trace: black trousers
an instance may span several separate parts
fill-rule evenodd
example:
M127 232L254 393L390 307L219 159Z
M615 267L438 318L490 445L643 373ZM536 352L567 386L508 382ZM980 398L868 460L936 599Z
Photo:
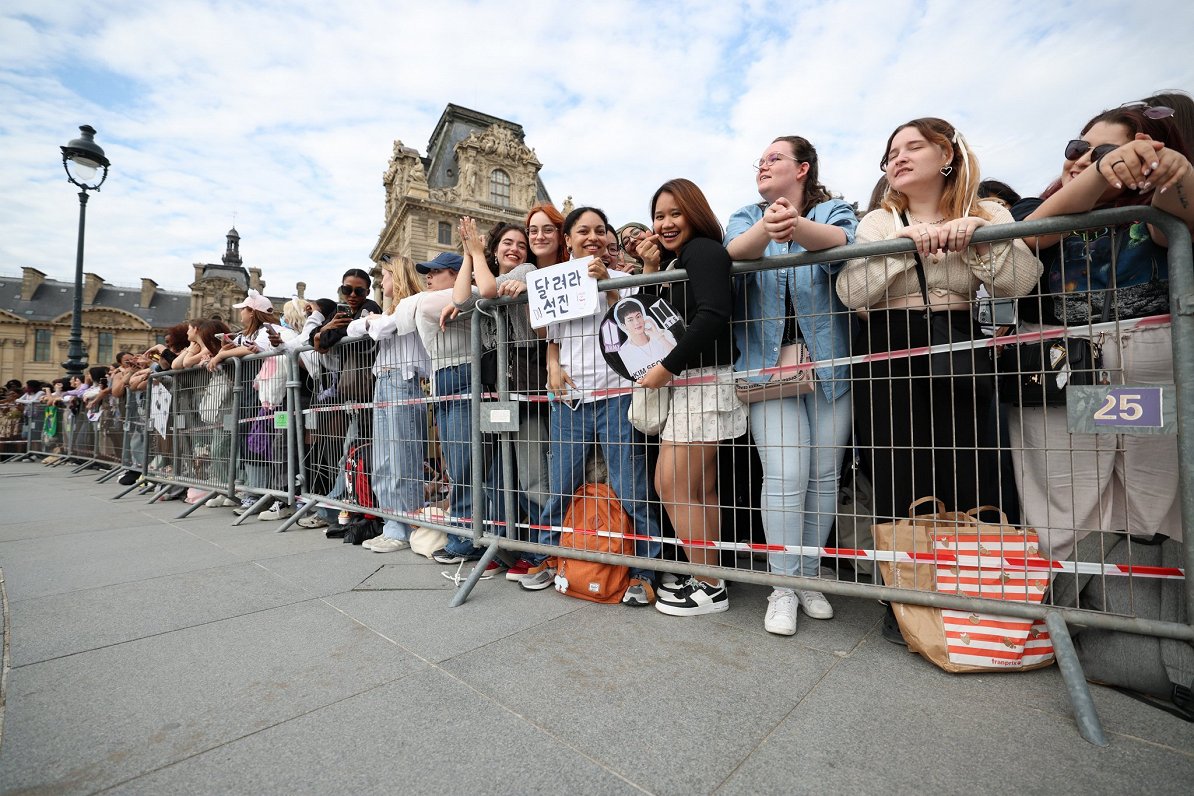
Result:
M964 511L999 501L998 483L992 483L988 473L997 472L998 458L995 447L980 447L980 423L990 423L994 393L988 349L945 354L921 355L857 364L852 367L852 394L856 442L860 459L874 486L874 510L878 519L907 516L910 504L921 497L936 496L950 510ZM872 312L861 324L853 344L855 354L900 351L942 342L972 340L981 334L967 312L934 313L931 321L922 310L888 310Z

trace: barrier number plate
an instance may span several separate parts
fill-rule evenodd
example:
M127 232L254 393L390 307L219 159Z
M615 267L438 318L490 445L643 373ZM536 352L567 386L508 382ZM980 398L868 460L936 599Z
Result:
M273 416L274 428L280 430L288 428L288 415L284 412L275 412Z
M1176 434L1176 423L1172 387L1151 385L1071 386L1067 390L1067 409L1069 430L1075 433Z

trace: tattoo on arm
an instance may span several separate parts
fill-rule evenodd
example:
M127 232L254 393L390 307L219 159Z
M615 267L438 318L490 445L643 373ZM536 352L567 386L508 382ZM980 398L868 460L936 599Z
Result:
M1183 210L1189 208L1189 202L1183 189L1183 185L1180 180L1176 185L1176 194Z

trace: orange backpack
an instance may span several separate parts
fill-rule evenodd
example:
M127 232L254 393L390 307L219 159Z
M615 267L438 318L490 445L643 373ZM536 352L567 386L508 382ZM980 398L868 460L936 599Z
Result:
M564 520L564 526L570 530L561 531L560 546L571 549L629 555L635 554L633 540L607 534L633 534L633 527L616 494L608 485L601 483L586 483L575 492ZM599 603L619 603L629 583L629 569L625 566L599 563L585 560L571 559L561 556L558 561L555 589L565 595Z

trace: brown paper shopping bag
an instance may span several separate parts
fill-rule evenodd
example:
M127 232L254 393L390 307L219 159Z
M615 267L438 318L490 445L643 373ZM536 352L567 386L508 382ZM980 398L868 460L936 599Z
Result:
M913 502L908 517L872 526L877 550L895 552L897 560L878 562L886 585L900 588L1039 604L1048 586L1048 573L1029 571L1021 562L1038 555L1036 531L1011 527L1002 513L998 525L980 522L978 514L993 507L980 507L967 512L947 512L940 501L930 496ZM1053 650L1043 622L984 613L893 603L893 610L909 648L949 672L1024 670L1047 666L1053 662ZM916 514L925 505L936 509L930 514Z

